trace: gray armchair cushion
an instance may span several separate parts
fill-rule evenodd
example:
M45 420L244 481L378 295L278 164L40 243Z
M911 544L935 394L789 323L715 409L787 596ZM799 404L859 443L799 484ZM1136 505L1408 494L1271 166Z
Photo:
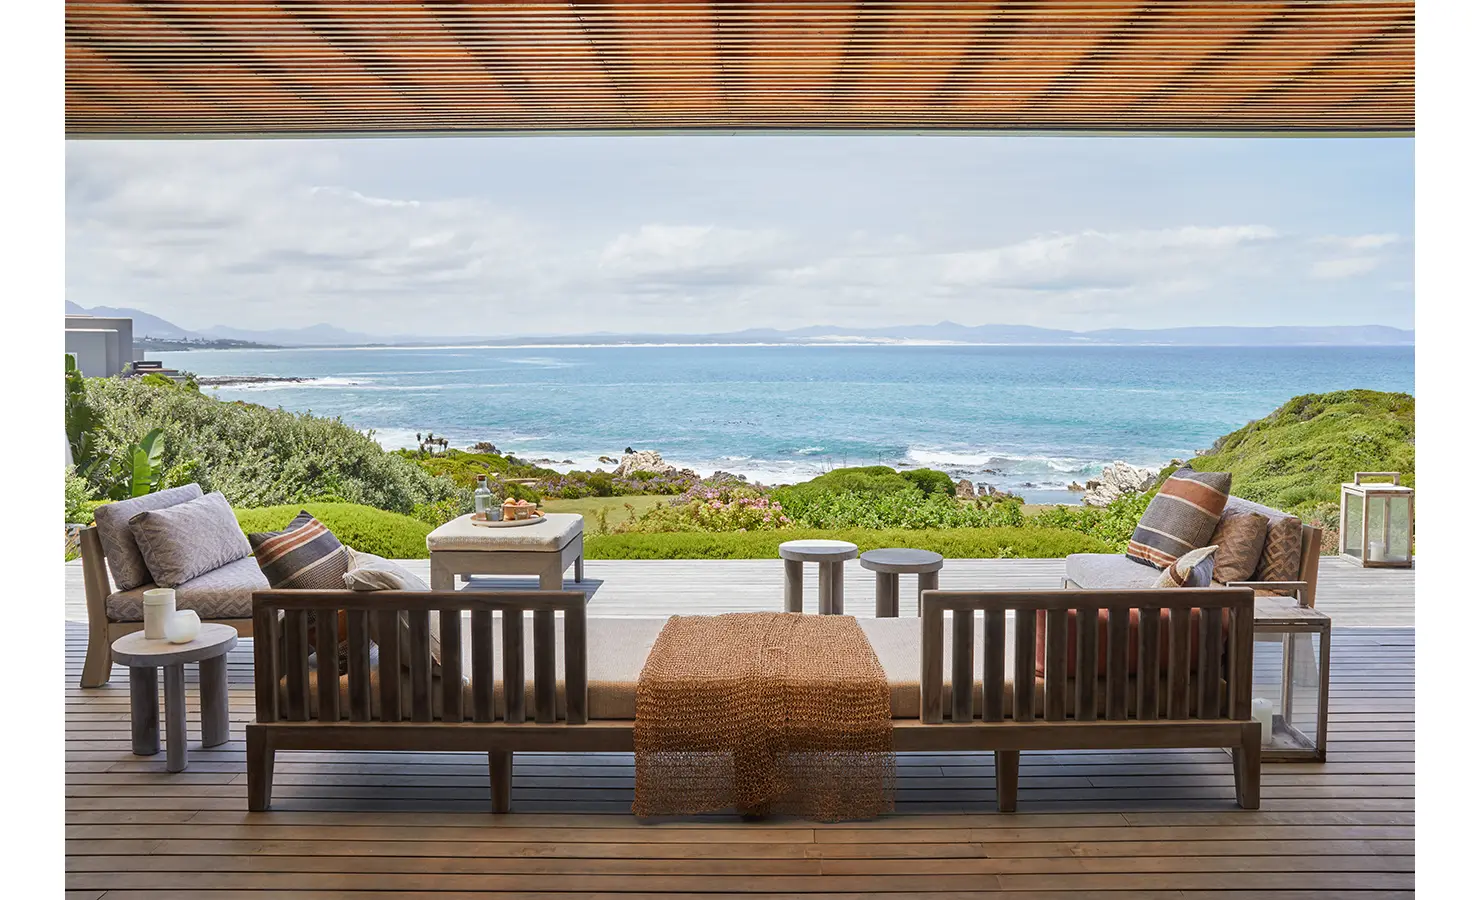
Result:
M154 583L162 587L176 587L206 573L251 555L253 549L221 492L213 492L197 499L165 508L141 512L130 520L129 526Z
M95 510L94 517L97 533L116 587L120 591L126 591L151 582L151 575L129 526L129 521L141 512L165 508L200 498L203 492L198 484L190 484L138 497L102 505Z
M1066 576L1082 589L1140 590L1154 588L1161 574L1159 570L1134 561L1121 554L1073 554L1066 558Z
M259 590L267 590L270 586L253 558L247 557L208 572L175 587L177 609L193 609L203 620L251 619L252 592ZM143 592L156 586L147 582L135 588L111 594L106 601L107 618L114 622L142 621L143 615Z

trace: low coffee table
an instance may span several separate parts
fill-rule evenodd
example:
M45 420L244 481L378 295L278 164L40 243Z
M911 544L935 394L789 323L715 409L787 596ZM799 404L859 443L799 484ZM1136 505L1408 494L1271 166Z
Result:
M867 551L860 558L861 567L876 572L876 617L899 617L899 574L914 574L918 575L916 612L919 613L918 593L938 588L938 573L943 566L943 555L930 551L902 548L886 548Z
M794 540L779 544L779 555L784 560L785 574L785 607L787 612L802 613L802 593L803 563L808 562L819 562L819 591L818 614L844 614L844 588L843 563L858 556L858 547L851 542L818 539L814 540Z
M135 755L148 756L159 753L159 710L158 669L162 667L165 673L164 685L168 772L182 772L188 765L184 670L184 663L199 662L203 748L226 743L229 736L229 701L227 683L226 654L237 645L238 633L231 625L203 624L195 640L181 644L145 638L142 630L118 638L112 645L113 661L129 667L132 750Z
M538 575L540 590L562 590L565 570L574 564L575 581L583 581L583 517L578 514L546 513L543 521L517 527L492 527L474 524L470 513L437 527L427 537L433 590L453 590L457 575Z

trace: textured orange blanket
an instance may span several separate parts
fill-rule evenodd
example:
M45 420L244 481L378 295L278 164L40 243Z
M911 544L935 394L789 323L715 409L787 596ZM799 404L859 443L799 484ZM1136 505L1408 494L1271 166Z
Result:
M888 687L884 672L864 633L852 617L770 613L745 613L714 616L675 616L665 623L639 678L635 726L636 790L633 812L639 816L685 815L734 809L745 815L787 814L822 821L869 818L893 810L895 771Z

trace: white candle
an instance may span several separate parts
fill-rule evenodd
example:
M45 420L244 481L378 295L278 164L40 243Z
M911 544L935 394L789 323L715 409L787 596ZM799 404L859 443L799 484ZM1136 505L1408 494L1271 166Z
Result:
M1272 740L1273 705L1268 699L1260 698L1254 698L1252 704L1253 718L1259 722L1261 727L1261 742L1268 745Z
M165 622L165 636L171 643L188 643L197 636L201 628L201 624L198 614L193 610L186 610L177 611Z
M151 640L166 640L165 628L168 621L175 613L176 599L174 590L169 588L156 588L145 591L143 601L145 638Z

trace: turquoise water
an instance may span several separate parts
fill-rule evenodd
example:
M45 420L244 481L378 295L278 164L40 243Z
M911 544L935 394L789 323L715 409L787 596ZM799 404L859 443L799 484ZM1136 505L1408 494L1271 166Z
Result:
M1112 459L1158 468L1172 458L1184 458L1298 394L1351 388L1414 391L1413 348L1267 348L884 346L790 346L648 347L401 348L197 351L157 354L168 365L206 375L298 376L311 382L219 388L217 396L341 417L391 447L415 445L414 432L432 430L459 445L486 440L523 458L556 460L556 468L594 468L600 455L618 456L625 447L658 449L669 461L707 474L721 468L769 483L797 481L841 465L931 466L1045 503L1073 499L1063 488L1093 477Z

